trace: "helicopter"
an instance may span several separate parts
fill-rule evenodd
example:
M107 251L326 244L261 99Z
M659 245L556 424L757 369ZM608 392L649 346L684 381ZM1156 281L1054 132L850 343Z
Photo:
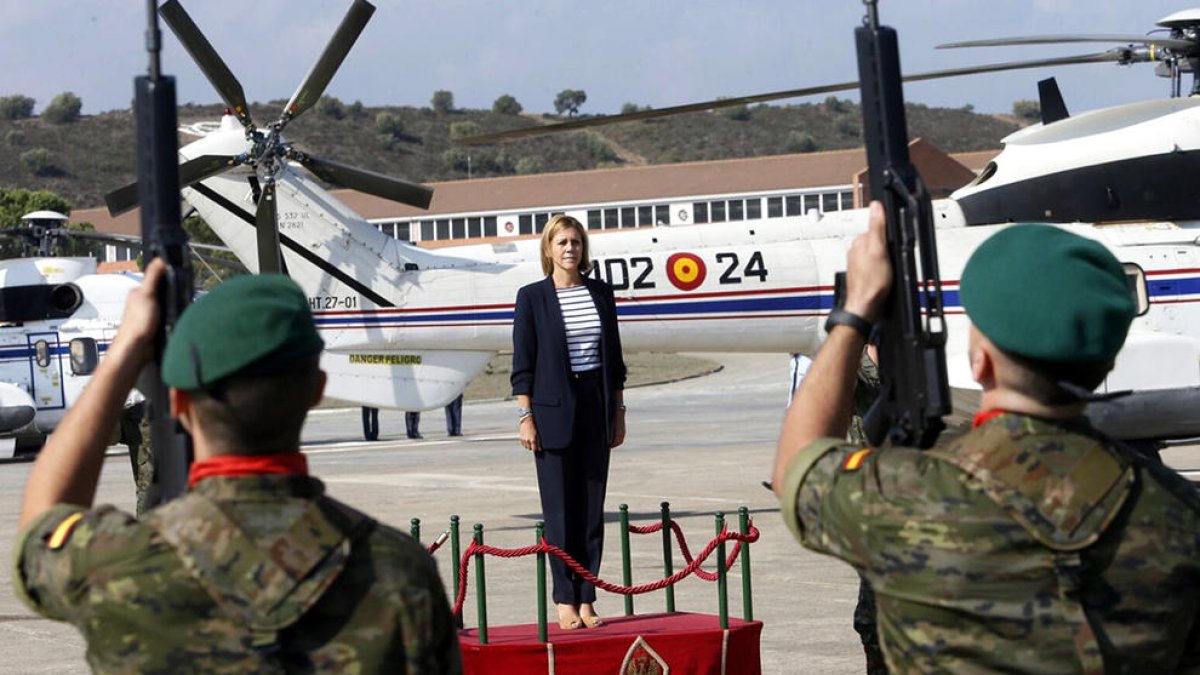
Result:
M164 17L230 108L215 131L180 149L182 196L251 271L284 270L303 287L327 346L321 365L330 374L328 394L368 406L419 410L440 407L456 397L496 352L510 348L513 301L518 287L541 278L538 240L528 240L428 250L398 241L374 228L305 173L410 204L427 204L428 189L322 160L296 150L278 133L314 96L311 74L275 123L263 132L250 123L238 81L175 0L161 6ZM1086 186L1067 196L1033 191L1039 177L1064 178L1041 170L1036 150L1055 141L1086 147L1095 134L1145 134L1132 119L1153 123L1179 115L1200 114L1198 102L1175 99L1045 120L1006 139L1012 141L974 183L934 203L948 320L951 385L972 390L966 359L966 320L957 299L957 277L969 254L986 238L1007 223L1028 219L1053 222L1106 244L1123 263L1142 312L1105 388L1135 390L1121 405L1105 409L1110 429L1162 438L1200 437L1200 293L1200 229L1189 210L1157 210L1161 197L1129 198L1121 186ZM615 285L624 348L630 351L730 351L814 353L822 341L821 323L833 304L832 276L843 268L848 243L866 228L865 209L824 215L598 233L590 242L595 274ZM928 79L1059 64L1171 59L1177 71L1190 67L1199 13L1172 29L1172 38L1137 38L1142 44L1075 58L1017 62L910 75L906 79ZM485 142L858 87L851 82L522 129L464 140ZM314 70L323 88L369 17L366 0L356 0ZM968 196L986 198L989 190L1024 182L1029 198L1000 200L994 209L967 208ZM1092 176L1095 159L1077 152L1074 166L1060 172L1081 182ZM129 186L109 195L110 212L133 207L137 190ZM1064 206L1077 198L1098 215L1085 223ZM1045 86L1043 114L1053 113L1054 86ZM628 275L619 286L611 274L618 268ZM1028 218L1017 208L1035 208L1040 218Z

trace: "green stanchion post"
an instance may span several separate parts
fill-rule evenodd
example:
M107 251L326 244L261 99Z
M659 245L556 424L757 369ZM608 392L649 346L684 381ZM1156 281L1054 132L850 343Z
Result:
M452 566L453 592L453 597L457 599L459 590L460 558L461 554L460 537L460 519L458 515L452 515L450 519ZM454 618L456 627L461 629L463 627L462 612Z
M540 551L536 554L537 562L537 587L538 637L541 643L547 643L547 621L546 617L547 609L546 584L546 554ZM541 545L544 535L544 523L540 521L535 524L535 544Z
M719 541L716 550L718 585L718 610L721 629L728 629L727 583L725 567L725 541ZM717 512L715 518L715 529L718 536L722 533L725 523L723 512Z
M671 521L669 501L662 501L661 506L661 529L663 553L664 579L673 576L673 557ZM675 598L673 584L665 588L665 595L666 613L675 613Z
M623 503L619 507L619 519L621 534L622 570L623 585L632 586L632 577L629 532L628 505ZM624 595L624 609L626 617L634 615L633 597L629 595Z
M410 520L410 533L413 539L419 543L421 539L420 519L415 517Z
M748 542L742 542L740 554L741 560L742 591L743 601L743 617L746 622L753 621L753 610L750 555L750 546ZM747 506L740 506L739 511L739 532L743 535L749 535L749 515Z
M477 584L477 603L479 644L483 645L488 643L486 599L484 564L484 554L477 552L475 556ZM477 522L474 526L474 542L479 546L483 546L484 540L483 525Z

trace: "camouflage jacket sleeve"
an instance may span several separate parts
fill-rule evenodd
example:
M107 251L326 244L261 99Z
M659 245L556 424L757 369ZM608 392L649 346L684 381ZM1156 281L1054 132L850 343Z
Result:
M105 542L112 542L136 522L132 517L109 507L88 511L76 505L59 504L53 507L26 527L20 534L14 547L13 581L16 593L30 608L51 619L73 621L88 591L86 583L91 563L95 557L95 546L106 547ZM114 544L112 551L130 550L126 544Z

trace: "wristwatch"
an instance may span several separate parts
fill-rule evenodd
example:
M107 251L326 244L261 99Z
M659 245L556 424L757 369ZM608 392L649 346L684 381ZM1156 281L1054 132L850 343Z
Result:
M841 325L849 326L856 331L865 339L870 339L873 326L869 321L862 317L853 313L840 308L833 308L829 314L824 327L827 333L831 331L834 326Z
M518 407L518 421L522 420L526 417L532 415L533 411L532 408L522 407Z

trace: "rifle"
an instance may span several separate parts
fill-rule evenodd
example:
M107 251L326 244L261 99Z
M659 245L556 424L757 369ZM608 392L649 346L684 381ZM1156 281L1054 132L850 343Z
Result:
M190 438L170 419L168 391L160 376L161 359L167 338L193 294L193 279L186 250L187 236L181 225L178 162L175 79L160 73L161 34L158 27L156 0L147 0L148 22L146 41L149 58L148 75L135 77L135 110L137 134L138 191L141 208L142 257L144 265L161 256L168 268L157 294L161 323L155 343L155 357L139 376L138 387L146 399L145 413L149 422L154 473L146 498L147 509L185 492L191 453Z
M881 201L885 210L888 254L895 278L881 318L875 329L878 348L881 391L864 418L864 430L872 446L880 446L886 438L894 444L923 448L931 447L945 426L942 417L951 410L944 349L946 338L941 287L937 261L935 229L929 194L910 158L898 52L896 30L878 24L875 0L862 0L868 9L863 25L855 29L868 171L869 199Z

